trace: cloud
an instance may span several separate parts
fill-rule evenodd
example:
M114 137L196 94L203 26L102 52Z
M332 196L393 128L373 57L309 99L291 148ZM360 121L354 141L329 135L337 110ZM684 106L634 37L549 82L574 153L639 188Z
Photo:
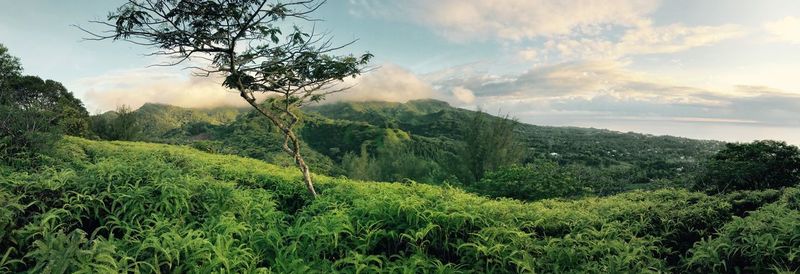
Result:
M627 68L628 63L612 60L570 62L536 67L526 72L514 75L490 75L463 77L439 77L440 81L433 84L443 90L470 90L475 97L474 103L487 110L501 109L527 122L556 125L585 125L600 121L649 121L658 123L754 125L776 127L800 127L800 95L772 88L759 86L735 86L728 90L711 90L678 84L671 79L633 71Z
M715 26L695 26L691 27L680 24L673 24L665 26L653 26L649 24L644 24L635 28L629 29L617 40L611 40L604 36L584 37L560 37L549 40L545 43L544 52L559 57L563 60L602 59L614 59L636 55L673 53L717 43L721 41L744 36L747 32L743 26L730 24Z
M429 26L442 36L455 41L462 41L492 37L508 40L518 40L543 36L563 35L578 30L585 32L595 31L611 25L632 26L646 22L645 16L655 10L659 4L659 0L517 0L495 1L467 0L413 0L394 3L372 0L350 1L356 6L375 16L387 18L402 18Z
M79 90L83 90L83 96L89 110L105 111L114 109L118 106L127 105L133 108L137 108L145 103L159 103L170 104L185 107L211 107L227 105L232 106L243 106L247 105L237 94L221 86L221 79L213 77L192 77L185 72L166 69L157 69L149 68L120 71L94 77L80 79L77 83Z
M493 1L467 0L414 0L393 2L373 0L350 0L358 15L369 14L375 17L409 21L428 27L434 32L454 42L497 40L514 49L511 56L525 61L548 62L562 62L566 60L603 59L617 59L636 55L673 53L717 43L721 41L744 36L748 31L743 27L735 24L689 26L682 24L655 25L650 16L660 4L660 0L515 0Z
M384 64L374 71L370 72L355 79L348 79L343 85L353 87L343 92L333 94L327 97L326 102L347 101L380 101L403 102L416 99L432 98L436 95L432 86L409 71L399 66L392 64Z
M601 94L608 94L622 98L634 96L644 98L656 97L660 100L666 100L680 102L686 100L686 95L699 92L700 90L671 83L666 79L661 79L655 76L632 71L626 68L627 63L611 60L568 62L552 65L538 66L523 73L514 75L484 75L461 78L456 77L450 78L443 77L434 85L446 87L460 87L471 90L477 97L489 97L507 99L532 98L591 97ZM702 98L692 98L698 101L708 101Z
M460 86L452 89L452 94L454 98L463 103L469 104L474 102L475 101L475 97L474 93L470 90Z
M765 23L763 26L770 38L769 39L773 41L784 42L795 44L800 44L800 18L788 16L782 19L775 21Z
M89 110L107 111L122 105L127 105L133 108L137 108L145 103L162 103L185 107L247 106L246 102L239 97L237 93L221 86L222 79L218 77L194 77L185 72L167 68L163 69L148 68L122 71L78 80L78 89L83 91L83 99ZM386 64L373 71L354 79L347 79L340 87L349 86L353 87L342 92L330 95L325 99L329 102L342 101L381 101L404 102L415 99L431 98L437 96L430 84L422 80L407 70L393 64Z
M519 57L524 60L529 61L536 60L538 56L538 50L534 48L526 48L519 51L518 52L518 57Z

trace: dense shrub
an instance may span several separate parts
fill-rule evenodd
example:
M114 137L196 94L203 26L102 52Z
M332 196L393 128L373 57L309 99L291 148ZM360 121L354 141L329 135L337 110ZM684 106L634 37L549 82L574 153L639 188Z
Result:
M703 166L697 180L696 188L713 192L726 192L738 190L758 190L774 188L779 188L796 185L800 180L800 151L796 146L788 145L784 142L772 141L756 141L751 143L737 144L727 144L725 148L709 159Z
M26 168L37 166L43 162L46 153L60 137L59 129L49 121L52 116L42 111L32 110L23 110L10 106L0 104L0 162L18 168Z
M539 161L523 166L511 166L487 173L484 178L472 187L477 193L493 197L506 197L529 201L549 198L564 197L569 197L581 194L585 190L578 179L569 169L559 166L557 163L549 161Z
M765 205L778 201L782 196L782 191L773 189L768 189L766 190L749 190L737 191L725 194L720 197L730 203L734 210L733 212L735 216L743 217L750 212L758 209Z
M0 198L13 197L0 207L0 224L5 232L0 240L7 253L0 262L0 271L163 272L387 272L576 273L664 272L682 269L679 257L696 239L707 238L732 216L730 203L718 198L684 190L637 191L604 198L584 198L576 200L546 200L530 203L506 199L490 200L453 188L412 183L370 183L316 176L322 196L312 200L304 191L297 171L241 157L206 154L189 148L130 142L94 142L67 136L53 155L60 163L36 173L14 172L0 168Z
M800 195L798 190L794 188L784 194L781 202L765 206L743 218L736 217L729 223L725 225L715 237L702 240L695 245L687 262L687 267L705 272L726 273L757 273L794 272L800 270L800 210L789 201L796 201Z

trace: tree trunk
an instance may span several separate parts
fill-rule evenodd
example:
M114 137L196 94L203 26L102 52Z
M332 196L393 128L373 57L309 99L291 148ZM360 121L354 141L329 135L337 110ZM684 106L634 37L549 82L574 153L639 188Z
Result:
M300 152L296 152L294 156L297 164L299 168L303 175L305 184L308 191L316 198L317 194L314 187L309 168L302 157L299 153Z
M240 96L246 100L251 106L269 120L283 132L286 138L286 142L284 142L283 147L286 152L293 157L297 166L303 175L305 185L309 193L316 198L318 194L315 192L310 170L300 153L300 142L299 140L292 130L295 120L288 126L281 122L275 116L270 114L267 110L263 109L256 103L256 99L250 94L246 92L241 83L239 83ZM292 147L288 147L288 141L291 141Z
M304 181L307 189L310 194L316 199L317 194L314 187L312 178L310 170L308 166L305 162L300 152L300 141L291 129L290 129L285 132L286 136L292 143L292 148L287 150L294 158L297 166L300 170L303 175Z

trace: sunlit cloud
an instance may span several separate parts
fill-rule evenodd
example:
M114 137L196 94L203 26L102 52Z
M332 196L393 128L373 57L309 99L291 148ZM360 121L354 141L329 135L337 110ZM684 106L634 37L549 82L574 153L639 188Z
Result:
M777 127L791 127L800 126L800 96L774 88L758 86L735 86L725 90L713 90L683 85L670 78L633 71L627 68L625 63L611 60L597 61L571 62L537 67L518 75L488 75L464 77L439 77L442 81L435 83L442 90L470 90L475 97L474 103L469 104L460 100L452 100L455 104L480 106L485 109L501 109L526 121L559 125L581 123L599 120L632 120L660 122L664 121L685 123L757 125Z
M135 109L146 103L162 103L185 107L245 106L247 104L237 94L221 86L222 79L214 77L192 77L189 73L165 69L138 69L121 71L88 78L80 79L77 83L84 92L84 99L89 110L96 111L103 111L112 110L119 106L126 105Z
M475 97L474 93L470 90L460 86L452 88L452 94L455 99L462 103L469 104L474 102L476 97Z
M405 102L416 99L430 98L435 96L434 90L430 84L424 81L408 70L393 64L385 64L380 66L376 69L361 76L355 79L349 78L339 87L351 87L344 91L327 96L326 102L349 101L378 101Z
M193 76L189 72L170 69L159 69L149 68L122 71L79 80L78 84L83 92L88 109L102 111L112 110L121 105L137 108L145 103L160 103L186 107L247 106L246 102L235 92L221 86L222 79L218 77L201 77ZM354 79L350 78L336 88L351 87L343 91L327 96L325 102L350 101L380 101L403 102L410 100L437 97L431 85L404 68L391 64L385 64L372 71Z
M441 35L455 41L494 38L513 40L518 40L543 36L562 35L577 31L590 32L613 25L632 26L644 23L647 15L657 8L659 1L655 0L517 0L501 1L457 0L440 0L436 1L418 0L395 2L368 0L354 0L350 1L367 13L380 17L401 18L428 25Z
M770 40L775 41L782 42L786 42L794 44L800 44L800 18L788 16L776 21L769 22L765 23L763 27L768 34Z
M582 37L556 37L546 42L544 47L540 52L553 56L557 60L615 59L637 55L674 53L705 46L712 45L725 40L742 37L747 34L747 30L742 26L731 24L716 26L695 26L691 27L680 24L674 24L656 27L649 24L644 24L635 28L626 30L620 39L615 40L606 36Z

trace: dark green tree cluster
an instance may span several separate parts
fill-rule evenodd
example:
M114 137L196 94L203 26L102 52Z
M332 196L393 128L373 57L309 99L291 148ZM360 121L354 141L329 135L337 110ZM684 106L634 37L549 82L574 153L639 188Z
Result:
M446 180L448 176L434 156L424 154L419 147L420 141L414 139L407 133L398 129L386 129L383 135L378 139L364 143L359 154L353 153L348 153L343 157L341 165L346 175L351 178L365 180L390 181L398 182L410 180L414 181L433 182ZM371 153L367 147L374 147Z
M729 192L739 190L751 190L774 189L797 185L800 181L800 150L795 146L779 141L764 140L750 143L737 143L727 144L724 149L719 152L703 164L701 171L697 178L696 188L712 192Z
M494 171L490 171L476 184L472 188L476 192L493 197L505 197L529 201L552 198L571 197L577 196L587 191L577 177L569 168L563 167L552 161L541 160L522 166L514 166L504 167Z
M131 141L140 140L144 134L138 113L134 111L128 106L122 105L112 112L108 112L101 115L96 115L91 117L91 128L94 134L98 137L105 140L126 140Z
M0 44L0 160L14 166L29 166L36 163L46 151L61 134L65 134L77 136L90 136L89 116L81 101L73 96L61 83L51 80L44 80L36 76L30 76L22 75L22 68L19 59L9 54L6 47Z

